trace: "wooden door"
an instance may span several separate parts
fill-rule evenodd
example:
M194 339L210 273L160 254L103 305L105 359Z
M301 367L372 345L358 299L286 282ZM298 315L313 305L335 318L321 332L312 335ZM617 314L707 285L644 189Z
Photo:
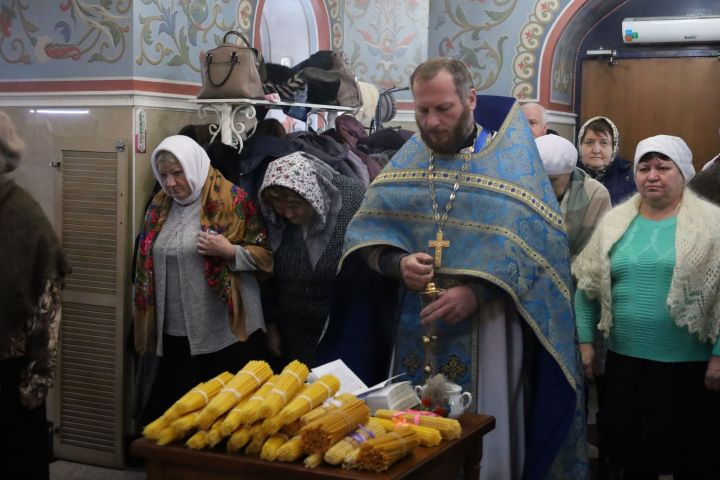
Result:
M127 216L128 154L120 142L115 149L107 148L102 151L91 151L84 149L62 149L62 224L63 246L74 271L67 278L63 294L57 379L55 385L57 397L55 417L57 432L54 444L55 457L106 466L121 467L124 462L124 369L123 350L126 286Z
M720 124L720 63L716 57L682 57L678 58L622 59L610 66L606 61L584 60L582 67L582 96L579 128L587 119L599 115L607 116L617 125L620 136L620 152L623 158L632 161L637 143L644 138L659 134L675 135L685 139L693 153L693 162L697 171L709 160L720 152L720 139L718 135Z

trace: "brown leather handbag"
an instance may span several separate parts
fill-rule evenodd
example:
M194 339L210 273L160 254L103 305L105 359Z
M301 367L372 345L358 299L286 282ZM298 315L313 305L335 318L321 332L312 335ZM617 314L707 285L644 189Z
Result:
M202 61L202 89L196 98L203 99L231 99L236 98L259 99L264 99L263 82L265 78L265 65L263 57L258 50L252 47L247 39L242 33L235 31L229 31L223 36L223 44L206 52ZM234 44L227 41L230 35L236 35L245 45Z
M361 107L363 103L356 77L350 66L349 62L341 51L332 51L330 56L332 60L332 66L329 70L336 74L340 79L340 84L338 89L337 98L338 104L342 106L353 107Z

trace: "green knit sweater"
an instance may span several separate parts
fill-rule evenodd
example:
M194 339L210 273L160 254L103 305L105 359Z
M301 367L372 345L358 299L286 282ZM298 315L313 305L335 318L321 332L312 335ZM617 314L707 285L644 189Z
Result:
M610 251L612 286L613 323L608 340L608 348L619 354L662 362L707 361L711 354L720 355L720 344L701 343L696 334L692 334L685 328L678 327L671 317L665 301L667 297L675 264L675 235L677 219L673 217L660 221L652 221L637 215L625 233ZM592 343L599 318L599 306L597 301L588 298L583 291L578 290L575 295L576 319L580 343Z

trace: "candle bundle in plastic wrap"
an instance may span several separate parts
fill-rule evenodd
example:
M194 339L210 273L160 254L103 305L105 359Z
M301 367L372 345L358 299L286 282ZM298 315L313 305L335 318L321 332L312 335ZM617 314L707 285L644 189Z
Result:
M221 431L225 436L229 435L234 431L242 424L247 424L246 420L250 418L257 410L257 406L261 404L266 394L273 388L279 375L273 375L251 396L238 403L227 415L221 427Z
M406 426L400 426L393 431L385 433L374 439L369 440L361 444L356 455L350 458L356 463L346 466L377 472L385 471L393 464L397 461L406 456L412 454L413 450L419 445L419 440L417 434L410 428Z
M282 432L290 435L294 435L298 434L301 428L323 416L327 413L338 408L349 401L353 401L357 399L354 395L347 393L343 393L325 401L322 405L317 407L300 417L300 419L285 425L282 428Z
M209 403L203 410L200 418L198 422L199 427L203 429L208 429L218 417L234 407L238 402L257 389L271 377L272 371L267 362L254 360L248 362Z
M385 432L385 428L379 420L371 417L366 424L360 426L352 433L331 447L324 455L325 462L332 465L338 465L342 463L346 455L356 448L362 443L368 439L375 438Z
M297 360L292 360L283 370L276 381L274 387L266 396L265 400L261 406L259 411L260 415L259 418L268 418L278 413L303 386L309 373L308 367Z
M447 440L451 440L459 438L461 434L461 426L458 420L432 415L428 415L427 412L421 412L409 411L405 412L401 411L382 409L378 409L375 413L375 417L398 421L402 420L408 423L429 427L436 429L441 433L443 439Z
M303 427L300 432L303 444L303 449L307 452L314 453L327 451L333 445L355 430L359 425L367 422L369 417L369 409L363 401L356 398L342 405L338 408L329 412L325 415Z
M401 420L402 423L391 420L378 418L370 418L380 423L384 427L386 431L390 432L399 426L406 425L413 429L418 435L421 446L432 447L439 445L442 440L442 436L439 430L429 427L407 423L406 421Z
M305 387L294 397L285 406L279 413L269 418L265 419L263 426L268 434L276 433L283 426L291 423L297 420L303 415L307 413L335 394L341 385L339 381L334 375L325 375L310 385Z

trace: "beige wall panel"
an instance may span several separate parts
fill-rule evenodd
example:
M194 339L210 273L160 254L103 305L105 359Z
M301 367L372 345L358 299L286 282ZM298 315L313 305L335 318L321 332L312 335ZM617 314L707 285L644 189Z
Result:
M27 190L39 203L55 228L59 231L60 205L57 200L61 194L61 172L56 168L51 167L49 163L59 161L62 149L101 151L114 151L116 141L121 139L129 142L132 129L130 108L89 108L87 114L77 115L52 115L32 113L30 107L3 109L13 120L27 144L26 154L17 171L11 175L18 184Z
M197 124L202 123L198 116L197 112L145 108L147 119L146 144L146 153L135 152L134 190L133 225L132 231L133 238L138 234L141 227L144 214L144 208L148 200L155 181L150 164L150 158L153 151L160 142L168 136L176 134L180 128L187 124Z

